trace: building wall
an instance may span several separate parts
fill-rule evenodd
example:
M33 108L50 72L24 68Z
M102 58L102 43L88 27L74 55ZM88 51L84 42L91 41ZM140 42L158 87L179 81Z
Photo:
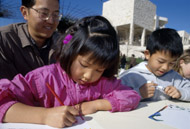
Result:
M156 14L156 5L151 2L148 0L110 0L103 3L103 10L102 15L108 19L116 29L118 33L118 37L120 41L120 49L121 53L127 55L127 56L131 56L131 54L135 54L136 57L142 57L142 51L144 51L145 50L146 40L150 34L152 32L157 28L161 28L165 27L165 24L167 24L168 20L167 18L158 16ZM180 36L182 37L182 41L184 45L184 49L189 48L190 46L190 41L189 34L184 33L186 32L181 32Z
M134 15L133 13L134 20L134 24L137 25L138 25L148 30L152 31L154 30L155 22L154 18L156 14L156 6L154 4L147 0L134 0Z
M147 29L151 31L153 31L155 25L155 21L154 18L156 14L156 7L154 4L147 0L110 0L108 1L103 3L103 16L104 16L110 20L113 26L119 26L133 23L137 25Z
M178 33L182 39L183 44L186 45L190 45L190 41L189 40L190 36L187 32L183 31L178 31Z
M118 36L121 44L120 45L120 51L124 54L128 55L129 56L134 53L140 53L136 55L136 57L140 56L141 57L143 52L139 51L139 47L141 48L145 49L144 45L141 47L141 41L143 29L145 29L146 30L144 39L150 32L154 31L155 25L155 20L154 18L156 14L156 6L148 0L110 0L108 1L103 3L103 10L102 15L108 19L116 29L118 32Z
M103 11L102 15L106 17L111 22L113 26L117 26L125 24L130 24L132 22L133 18L134 4L134 0L110 0L108 1L103 3Z

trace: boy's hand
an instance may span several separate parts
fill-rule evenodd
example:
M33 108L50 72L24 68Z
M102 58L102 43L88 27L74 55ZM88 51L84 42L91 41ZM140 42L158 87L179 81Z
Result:
M47 108L46 112L44 116L44 123L47 125L58 128L62 128L68 126L72 126L76 121L75 115L79 115L79 111L73 107L71 106L61 106L59 107Z
M146 83L142 86L141 86L139 90L141 95L143 99L153 97L155 92L155 86L156 86L158 85L152 82L147 82L149 83Z
M166 90L164 90L167 95L173 98L178 99L182 96L181 95L180 92L176 89L177 88L173 86L169 86L164 89Z

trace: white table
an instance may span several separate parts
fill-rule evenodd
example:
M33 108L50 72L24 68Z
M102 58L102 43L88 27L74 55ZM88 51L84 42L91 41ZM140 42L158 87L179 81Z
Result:
M100 111L94 114L88 115L84 117L87 123L91 128L90 129L177 129L173 127L155 121L149 118L148 117L159 110L163 107L167 105L173 104L173 105L178 105L178 106L186 107L186 108L190 108L190 103L188 102L175 101L164 100L164 101L157 101L157 102L141 102L137 109L128 112L117 112L117 113L112 113L107 111ZM35 126L35 129L53 129L51 127L47 127L46 125L34 125ZM30 125L23 125L23 124L20 125L24 126L22 129L32 129L28 127ZM11 129L21 129L18 127L18 128L11 128ZM2 129L10 129L10 127ZM78 129L78 127L74 127ZM80 128L84 129L83 127ZM188 129L189 127L185 128ZM85 129L88 129L88 128L85 128ZM0 126L2 125L0 124ZM25 126L27 126L26 128Z
M181 106L188 108L190 108L190 103L188 102L175 101L163 100L165 101L149 102L141 102L138 108L132 111L126 112L121 112L115 113L105 112L103 111L95 113L96 114L87 115L85 119L92 128L93 129L176 129L176 128L157 122L149 118L148 117L159 110L163 107L170 104ZM88 121L88 117L93 119Z

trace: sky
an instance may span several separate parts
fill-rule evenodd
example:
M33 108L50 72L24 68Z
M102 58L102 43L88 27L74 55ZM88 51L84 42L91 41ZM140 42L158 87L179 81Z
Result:
M190 0L150 0L152 3L156 5L156 12L158 16L164 17L168 18L168 23L164 26L166 27L175 29L179 31L180 30L184 30L189 33L190 33ZM72 5L73 8L76 8L75 7L79 9L78 12L81 10L84 10L85 14L82 15L93 14L98 14L102 15L102 5L104 1L108 1L106 0L69 0L65 0L65 5L69 5L68 4ZM71 13L69 14L72 14L72 10L67 10ZM82 14L80 13L79 13L77 14Z
M168 23L164 26L166 27L176 29L177 31L184 30L190 34L190 0L149 0L154 4L155 4L157 8L156 11L157 15L159 16L168 18ZM62 10L67 14L69 13L72 14L70 15L75 14L74 16L79 16L79 17L87 15L99 14L102 15L102 8L103 2L108 1L106 0L64 0L64 2L62 5L63 8L67 10L67 11Z
M150 0L151 2L157 6L157 15L160 16L168 18L168 23L164 26L167 27L172 28L178 30L184 30L190 34L190 0Z
M158 7L156 12L158 16L160 16L168 18L168 23L164 26L167 27L172 28L178 30L184 30L190 34L190 0L149 0ZM60 8L64 15L70 15L74 17L79 17L79 18L90 15L102 15L102 10L103 2L104 2L108 0L59 0L61 1L60 6L62 8ZM4 0L8 2L11 1L13 0ZM20 0L15 0L18 1L22 1ZM20 4L20 2L17 3ZM19 10L20 9L16 10L19 11Z
M71 15L75 17L79 17L79 18L90 15L102 15L102 10L103 2L108 0L61 0L60 6L62 10L64 15Z

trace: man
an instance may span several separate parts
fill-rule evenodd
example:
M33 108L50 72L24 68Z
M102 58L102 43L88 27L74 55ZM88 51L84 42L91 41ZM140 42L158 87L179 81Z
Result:
M22 0L22 5L20 8L22 14L27 23L23 23L13 24L0 28L0 79L5 78L12 79L16 74L20 73L23 75L32 70L41 66L49 64L54 62L55 60L53 56L54 51L55 47L55 43L58 37L58 33L55 31L58 25L60 17L59 8L59 0Z
M131 68L136 65L136 59L134 54L132 54L132 57L130 59L129 68Z

